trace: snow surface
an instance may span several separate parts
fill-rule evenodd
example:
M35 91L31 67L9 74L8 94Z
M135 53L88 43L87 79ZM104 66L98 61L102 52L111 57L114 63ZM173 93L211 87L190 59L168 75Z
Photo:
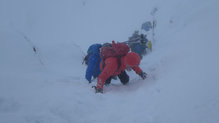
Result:
M219 70L219 44L218 39L219 25L218 8L219 0L99 0L0 0L0 116L0 123L219 123L219 80L218 76ZM154 16L157 21L157 26L155 30L155 40L153 43L153 52L144 57L140 65L143 70L150 75L147 79L143 80L133 72L129 72L131 79L129 84L125 86L121 85L118 80L113 80L112 85L108 87L104 87L104 94L95 94L91 86L96 84L96 81L90 84L84 79L86 67L81 64L84 54L90 44L109 42L112 40L119 41L125 41L136 29L140 29L142 23L153 19L151 12L154 8L158 9ZM36 52L32 49L36 47Z

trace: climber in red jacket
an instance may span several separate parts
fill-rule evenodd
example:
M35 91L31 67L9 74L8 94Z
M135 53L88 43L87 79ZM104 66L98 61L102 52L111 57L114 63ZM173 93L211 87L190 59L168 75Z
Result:
M130 52L123 56L119 59L121 61L118 61L118 58L114 57L110 57L103 61L101 62L105 62L104 67L103 69L103 63L100 63L100 68L102 69L102 73L99 76L97 80L97 86L95 87L96 93L103 93L103 87L105 82L107 81L111 81L111 77L114 76L118 76L122 84L126 85L129 81L129 77L125 71L125 69L132 68L137 74L141 76L142 79L145 79L147 74L141 70L141 69L139 66L140 62L140 58L139 55L133 52Z

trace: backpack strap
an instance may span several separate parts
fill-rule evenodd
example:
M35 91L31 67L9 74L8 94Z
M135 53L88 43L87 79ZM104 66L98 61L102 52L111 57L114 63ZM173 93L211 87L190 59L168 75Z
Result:
M118 71L121 66L121 56L118 56L117 59L118 67L117 65L117 70L115 71Z

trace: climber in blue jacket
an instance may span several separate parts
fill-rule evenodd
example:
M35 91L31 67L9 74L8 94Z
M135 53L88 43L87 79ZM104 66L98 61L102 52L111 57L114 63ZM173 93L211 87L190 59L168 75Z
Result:
M92 80L92 76L94 80L96 78L97 78L101 72L100 67L101 58L100 55L100 48L103 46L100 44L94 44L92 45L88 48L87 55L85 58L86 58L85 61L85 62L87 65L86 73L85 77L88 81L90 84ZM87 62L86 60L87 58Z

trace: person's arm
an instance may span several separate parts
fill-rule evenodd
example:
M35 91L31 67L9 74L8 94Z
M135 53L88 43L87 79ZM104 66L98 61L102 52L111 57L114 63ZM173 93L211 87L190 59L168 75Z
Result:
M140 67L138 66L134 66L136 67L132 67L132 68L136 73L137 74L141 73L142 71Z
M98 78L97 84L97 88L103 88L104 84L107 79L108 78L112 75L114 75L112 74L116 71L118 63L117 65L117 59L112 57L105 60L105 65L102 72L101 73Z
M142 79L146 79L147 75L145 72L143 72L139 66L135 66L137 67L132 67L132 68Z

